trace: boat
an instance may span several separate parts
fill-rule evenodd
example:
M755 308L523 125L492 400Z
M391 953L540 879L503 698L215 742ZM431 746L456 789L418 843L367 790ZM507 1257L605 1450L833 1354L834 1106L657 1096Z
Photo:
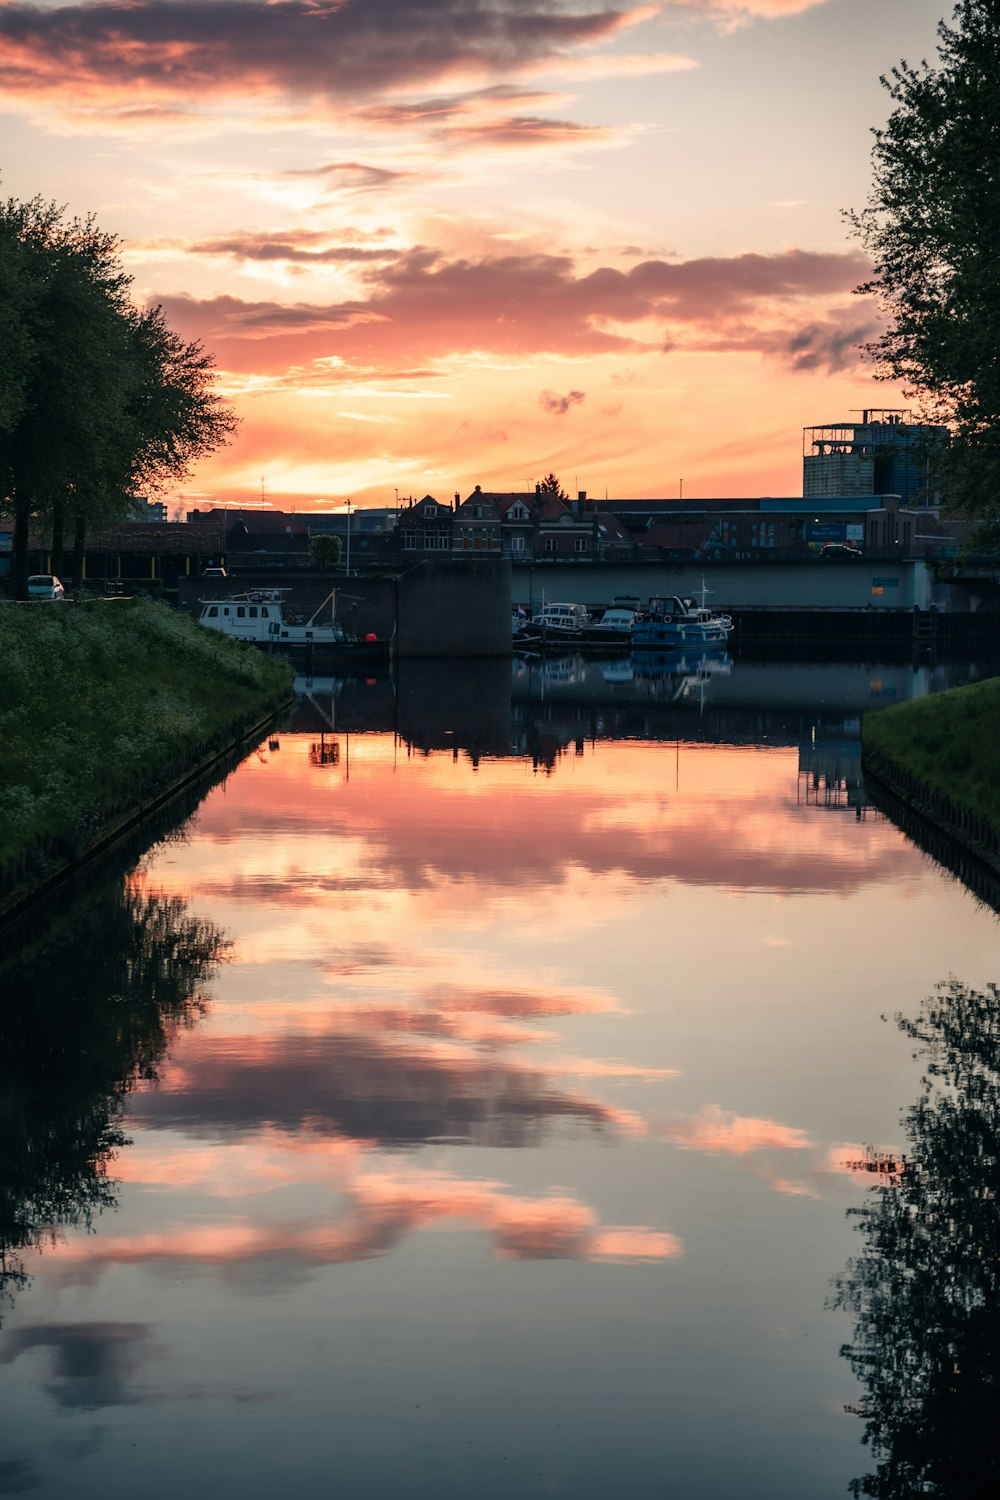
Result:
M279 650L300 648L314 650L333 649L353 655L386 654L389 645L372 634L361 639L348 633L335 618L336 591L332 592L308 619L285 599L290 590L274 588L200 600L201 610L198 620L202 625L235 639ZM328 619L318 619L328 606Z
M585 638L586 631L591 623L590 613L583 605L570 603L543 603L541 609L524 629L524 637L537 642L568 640L579 642Z
M606 607L600 618L591 622L586 629L587 640L609 644L628 644L631 640L634 627L643 616L638 598L617 595L612 605Z
M733 629L733 622L729 616L698 605L691 598L672 595L654 597L649 603L645 618L635 625L631 637L632 647L644 650L668 650L675 647L724 648Z

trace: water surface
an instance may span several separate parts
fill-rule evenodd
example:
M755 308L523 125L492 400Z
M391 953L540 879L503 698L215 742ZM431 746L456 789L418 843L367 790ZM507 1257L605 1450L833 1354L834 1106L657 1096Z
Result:
M925 1064L892 1013L914 1015L942 979L981 994L1000 974L996 919L871 806L860 776L859 716L868 706L945 684L926 667L727 665L646 674L571 660L478 670L414 668L393 679L304 681L297 717L206 798L182 839L159 845L126 877L99 881L6 969L2 1097L6 1303L0 1339L0 1491L97 1497L141 1483L149 1498L232 1493L247 1497L685 1496L685 1500L824 1500L874 1468L859 1419L866 1365L839 1356L883 1271L876 1237L848 1210L884 1202L914 1137L900 1113L918 1101ZM900 1309L889 1294L880 1349L900 1345Z

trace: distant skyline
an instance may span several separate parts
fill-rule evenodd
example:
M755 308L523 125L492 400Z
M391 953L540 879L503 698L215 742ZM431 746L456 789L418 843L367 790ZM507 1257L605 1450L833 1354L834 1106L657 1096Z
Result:
M891 103L878 78L902 59L931 58L948 0L676 0L635 6L553 0L157 0L68 4L0 4L3 196L51 198L121 236L137 299L161 303L177 331L206 345L243 424L234 444L200 466L182 492L185 506L267 499L280 508L394 503L398 496L528 488L554 470L567 490L621 496L747 496L801 492L801 427L844 420L852 408L906 405L899 389L873 381L855 346L877 330L874 307L851 293L867 267L841 216L867 199L871 128L884 122Z

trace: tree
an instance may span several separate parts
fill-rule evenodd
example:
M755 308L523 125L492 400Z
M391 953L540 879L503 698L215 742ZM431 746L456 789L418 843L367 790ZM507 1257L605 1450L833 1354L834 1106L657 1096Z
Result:
M551 471L541 482L538 487L540 493L554 495L561 499L568 498L562 488L559 480Z
M865 1438L878 1467L850 1484L851 1493L895 1500L934 1495L951 1500L978 1500L1000 1493L1000 1455L995 1426L996 1393L1000 1382L1000 989L994 983L977 992L953 977L926 999L917 1018L895 1018L925 1064L920 1095L904 1116L908 1150L894 1158L869 1151L857 1167L871 1175L872 1189L853 1214L863 1237L863 1249L836 1282L836 1303L856 1315L854 1339L843 1350L865 1391L853 1410L865 1420Z
M339 536L328 534L317 534L310 538L309 550L311 564L320 569L333 569L340 563L342 552L342 545Z
M0 205L0 306L12 353L0 382L0 505L14 513L14 573L17 596L26 597L29 523L47 516L52 522L54 551L61 553L65 517L72 518L79 559L87 524L122 519L137 493L148 494L168 479L182 479L194 461L230 438L236 420L212 389L212 361L198 344L187 344L167 327L161 308L140 309L131 302L131 280L121 266L118 239L97 229L92 219L64 221L62 210L37 198L26 205L10 200Z
M1000 534L1000 281L997 258L1000 241L1000 9L993 0L960 0L951 24L939 23L938 65L901 63L882 81L895 106L884 128L874 130L873 185L866 209L847 217L873 261L872 277L856 290L877 297L888 322L884 333L865 347L879 378L901 384L926 421L948 424L954 437L944 463L953 504Z

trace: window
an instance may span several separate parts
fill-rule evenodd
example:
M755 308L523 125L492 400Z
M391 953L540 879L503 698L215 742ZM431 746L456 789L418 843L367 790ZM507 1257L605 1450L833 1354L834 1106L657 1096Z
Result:
M269 611L267 606L261 608L261 618L269 618Z
M238 618L244 618L246 614L246 609L242 606L238 606L236 613Z
M407 550L416 550L416 537L415 533L411 531L404 532L404 548Z
M589 547L589 539L581 537L574 540L574 551L577 553L584 553L588 551Z
M218 616L218 611L217 607L213 605L208 611L208 618L214 618Z
M510 540L510 546L511 552L523 552L524 548L524 537L519 534L514 536Z
M544 549L546 553L555 553L557 549L557 540L553 537L547 537L545 540Z
M253 606L249 608L249 617L256 620L258 613L257 608Z

